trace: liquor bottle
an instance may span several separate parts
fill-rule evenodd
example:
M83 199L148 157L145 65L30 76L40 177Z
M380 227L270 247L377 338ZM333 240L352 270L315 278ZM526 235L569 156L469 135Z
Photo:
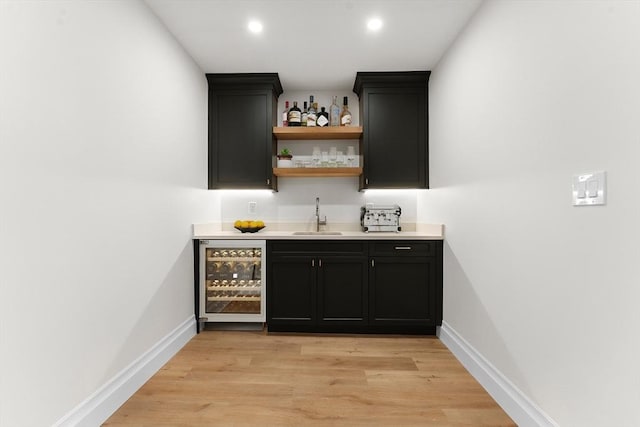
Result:
M285 101L285 108L282 114L282 126L284 127L288 126L287 121L288 123L288 115L289 105L289 101Z
M338 105L337 100L337 96L333 96L333 101L330 107L329 108L330 122L330 126L339 126L340 124L340 108Z
M307 101L304 101L304 108L301 115L301 126L307 126L308 114L308 108Z
M314 102L314 97L315 96L311 95L309 97L309 108L310 110L313 106Z
M351 126L352 118L350 111L348 109L348 98L346 95L343 99L343 107L342 111L340 115L340 126Z
M293 101L293 107L290 108L288 112L288 126L294 127L301 126L301 112L297 105L297 101Z
M313 95L311 95L310 98L311 102L309 108L307 119L307 126L310 127L315 127L317 124L317 103L313 102Z
M328 126L329 122L329 114L325 111L325 107L321 107L321 111L318 113L317 120L317 126L320 127L324 127Z

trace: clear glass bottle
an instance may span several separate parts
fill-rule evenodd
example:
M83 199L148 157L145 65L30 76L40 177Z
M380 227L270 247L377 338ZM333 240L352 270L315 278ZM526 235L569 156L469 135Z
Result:
M301 114L301 126L307 127L308 113L308 108L307 101L304 101L304 107Z
M289 105L289 101L285 101L285 106L284 110L282 114L282 126L285 127L288 125L288 117Z
M301 111L298 107L297 105L297 101L293 101L293 107L290 108L288 112L288 126L295 127L301 126Z
M321 111L318 113L316 122L318 127L325 127L329 125L329 114L325 111L325 107L321 107Z
M314 101L314 96L310 94L310 101L307 119L307 127L315 127L317 124L317 105Z
M340 111L341 111L337 101L337 96L333 96L333 100L331 106L329 107L330 125L331 126L339 126L340 124Z
M348 97L344 95L343 102L343 107L342 111L340 115L340 126L351 126L352 122L352 117L350 112L348 108Z

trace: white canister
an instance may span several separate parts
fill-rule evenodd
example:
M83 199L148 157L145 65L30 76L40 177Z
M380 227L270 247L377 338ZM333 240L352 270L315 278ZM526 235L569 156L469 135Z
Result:
M280 168L290 168L294 166L293 164L293 160L291 159L278 159L277 162L277 167Z

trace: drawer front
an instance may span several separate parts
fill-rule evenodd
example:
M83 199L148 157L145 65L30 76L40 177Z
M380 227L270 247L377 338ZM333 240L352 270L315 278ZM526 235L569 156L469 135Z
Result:
M304 254L321 254L325 253L338 254L366 254L366 242L362 241L344 241L322 240L306 240L302 241L282 240L268 241L269 253Z
M391 255L396 256L436 256L438 241L419 241L399 240L397 241L372 241L370 245L370 255L375 256L379 256L383 255L387 256Z

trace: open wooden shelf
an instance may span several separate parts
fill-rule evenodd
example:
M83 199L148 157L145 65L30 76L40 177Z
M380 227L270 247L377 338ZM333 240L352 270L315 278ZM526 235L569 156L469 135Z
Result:
M356 177L362 174L362 167L341 167L339 168L274 168L273 171L274 175L281 177Z
M361 137L363 130L361 126L346 126L342 127L273 127L273 135L279 140L320 140L343 139L358 139Z

